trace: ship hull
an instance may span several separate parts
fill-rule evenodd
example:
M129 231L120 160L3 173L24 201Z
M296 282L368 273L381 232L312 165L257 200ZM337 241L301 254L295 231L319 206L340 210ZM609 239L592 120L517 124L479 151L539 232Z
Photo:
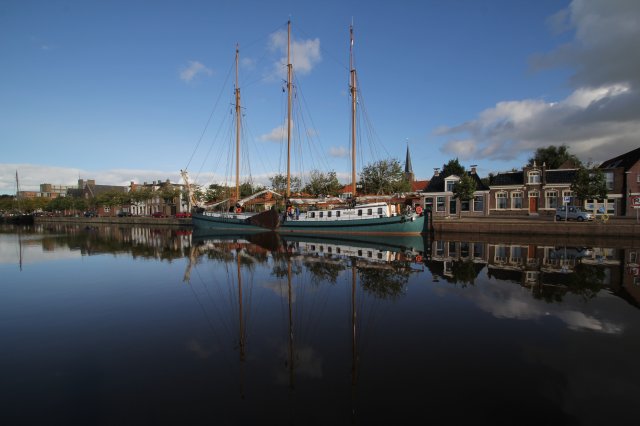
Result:
M292 220L287 220L281 224L277 231L283 233L316 234L353 235L394 235L398 236L407 235L419 235L425 232L426 228L426 216L415 216L408 218L405 216L397 216L367 219L330 220L322 221Z
M278 221L277 212L269 210L258 214L249 216L242 214L216 214L214 215L202 213L197 213L192 215L192 223L195 229L211 231L213 233L233 233L244 234L264 232L271 232L277 225Z

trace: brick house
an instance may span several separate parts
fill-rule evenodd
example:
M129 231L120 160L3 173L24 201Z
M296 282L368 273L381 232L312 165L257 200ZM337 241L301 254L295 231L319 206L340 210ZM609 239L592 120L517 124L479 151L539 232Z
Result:
M459 176L453 175L445 177L441 175L439 169L435 169L434 174L427 186L421 194L422 202L426 209L430 209L434 217L443 217L460 215L462 217L471 217L484 216L488 215L489 188L481 180L477 174L476 166L472 165L471 170L466 172L476 183L476 189L473 199L468 201L461 201L454 198L453 189L456 183L460 180Z
M637 213L633 207L631 198L640 196L640 148L636 149L603 162L599 167L604 173L607 186L608 195L608 199L604 200L587 200L584 207L596 214L601 208L610 215L625 216L636 216Z
M575 204L571 187L577 171L573 163L567 162L557 169L547 169L544 164L540 167L535 163L531 166L525 166L522 170L496 174L490 181L489 211L491 215L507 216L548 215L554 215L556 208L563 205L564 197L570 197L570 204Z

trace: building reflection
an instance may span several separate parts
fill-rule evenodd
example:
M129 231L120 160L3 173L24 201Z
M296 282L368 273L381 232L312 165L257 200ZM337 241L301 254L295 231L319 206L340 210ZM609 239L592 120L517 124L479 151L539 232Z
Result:
M465 285L473 285L480 272L486 268L487 277L516 283L525 288L530 289L534 297L552 301L559 301L567 293L579 294L586 298L593 297L600 289L607 288L617 295L624 298L636 306L640 305L640 249L634 247L635 242L617 241L618 246L605 247L584 246L581 241L535 240L504 243L499 241L500 236L494 236L485 240L478 238L472 241L466 241L458 234L456 240L436 239L430 242L430 259L426 262L435 282L443 280L450 283ZM506 239L513 236L501 236Z

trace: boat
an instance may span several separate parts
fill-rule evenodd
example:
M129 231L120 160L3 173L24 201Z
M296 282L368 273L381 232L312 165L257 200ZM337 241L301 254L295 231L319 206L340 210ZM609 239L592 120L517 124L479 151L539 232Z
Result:
M195 229L204 229L217 232L247 233L270 232L278 226L278 213L272 209L257 213L243 211L244 202L259 195L255 194L245 199L239 199L240 189L240 147L241 117L240 88L238 82L239 49L236 45L235 62L235 93L236 136L235 193L235 199L230 208L223 211L208 211L204 208L198 206L193 193L186 170L181 170L181 174L185 183L188 194L189 210L192 210L192 206L196 206L192 214L192 223Z
M360 204L354 198L346 207L327 209L311 209L305 212L296 214L284 214L276 231L283 233L318 234L381 235L419 235L426 232L427 221L421 206L406 213L401 212L399 206L383 202L365 202ZM356 197L356 110L358 98L357 81L353 58L353 26L350 26L350 82L351 104L351 138L352 148L351 175L352 195ZM288 92L288 110L287 137L288 141L287 182L286 200L288 205L286 210L291 211L294 207L291 201L290 183L291 111L291 104L292 68L289 45L287 56L287 79L286 88ZM288 40L291 39L291 24L289 20L288 27Z

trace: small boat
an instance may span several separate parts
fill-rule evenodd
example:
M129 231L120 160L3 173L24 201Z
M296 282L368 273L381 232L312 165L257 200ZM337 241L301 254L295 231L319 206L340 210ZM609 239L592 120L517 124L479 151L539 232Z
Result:
M328 210L316 209L297 215L284 215L277 231L287 233L320 234L325 233L359 235L365 234L404 235L418 235L427 231L427 221L421 206L417 206L415 210L402 214L394 205L383 202L358 204L354 202L351 206ZM356 163L355 159L356 147L356 109L358 101L357 81L353 58L353 27L350 27L350 73L352 165L351 177L352 187L352 194L356 196ZM287 89L289 100L288 104L291 109L292 64L288 53ZM290 170L288 166L287 171L287 188L286 199L290 201ZM291 112L288 116L288 146L291 147ZM291 25L289 21L288 28L288 40L290 40ZM288 154L288 165L290 162L290 148Z

